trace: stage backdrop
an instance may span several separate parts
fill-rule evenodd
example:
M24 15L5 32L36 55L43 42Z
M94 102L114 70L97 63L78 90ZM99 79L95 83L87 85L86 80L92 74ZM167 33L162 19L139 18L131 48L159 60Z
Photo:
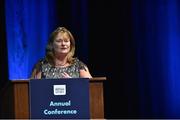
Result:
M139 101L138 100L139 106L139 112L140 116L148 118L180 118L180 21L180 2L177 0L133 0L132 5L132 31L133 41L137 64L138 65L137 70L138 75L137 76L138 81Z
M53 0L29 0L31 1L23 0L6 0L5 3L6 28L7 43L8 49L8 54L9 76L9 80L20 79L24 79L29 78L34 64L41 58L44 57L46 44L50 34L53 30L60 26L64 26L72 32L74 36L77 41L78 46L76 50L79 52L79 57L83 56L81 59L86 63L88 57L87 52L88 47L87 46L87 11L86 4L87 4L85 0L81 0L77 1L73 0L70 3ZM63 17L64 14L70 15L68 19ZM63 21L68 20L65 22ZM69 24L66 23L69 22Z
M8 47L8 55L9 79L23 79L28 78L29 75L34 63L44 55L45 45L50 32L60 24L57 23L63 23L63 25L68 25L77 36L76 37L82 39L78 43L79 48L78 55L81 54L86 59L88 58L87 54L87 40L89 32L91 45L90 50L91 63L93 66L92 72L100 75L105 72L108 79L105 85L105 112L106 118L180 118L180 53L180 4L179 0L118 0L114 1L96 0L31 0L27 2L27 0L5 0L6 18L6 32ZM88 29L88 24L91 28Z

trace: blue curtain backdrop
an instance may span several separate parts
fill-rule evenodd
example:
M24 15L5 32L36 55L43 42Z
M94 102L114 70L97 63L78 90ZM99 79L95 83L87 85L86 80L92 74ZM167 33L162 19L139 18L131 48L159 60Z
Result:
M10 80L17 79L24 79L28 78L32 69L33 65L39 58L43 57L45 51L45 45L47 41L49 34L54 26L53 25L55 22L55 10L53 9L55 5L53 0L47 1L49 0L29 0L31 1L23 0L6 0L5 6L6 16L6 24L8 53L9 69L9 78Z
M132 16L133 40L137 61L138 74L139 102L138 100L139 108L139 112L140 110L139 116L149 118L180 118L180 38L180 8L180 4L178 0L133 0L132 5Z
M86 16L87 8L86 9L87 4L86 1L78 1L80 4L80 8L77 8L76 1L72 0L68 6L61 6L61 2L58 8L57 1L55 0L29 0L31 1L25 0L5 0L6 22L6 27L8 52L9 74L9 80L20 79L25 79L29 78L33 66L38 60L44 56L45 52L45 48L48 38L50 34L53 30L61 25L68 28L75 34L79 32L79 35L75 36L75 38L81 38L77 42L81 43L79 49L79 53L85 57L81 58L86 62L87 58L87 26L86 22L87 20ZM71 21L69 18L69 24L64 24L65 22L59 18L59 14L63 13L68 14L68 10L71 17ZM64 11L58 11L59 7L64 7ZM81 12L77 11L80 9Z

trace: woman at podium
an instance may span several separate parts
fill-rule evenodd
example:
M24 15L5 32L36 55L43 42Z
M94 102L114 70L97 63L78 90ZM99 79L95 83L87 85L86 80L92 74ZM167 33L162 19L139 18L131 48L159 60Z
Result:
M57 29L52 32L49 38L47 46L46 45L45 57L37 62L34 66L31 76L32 79L39 79L43 78L47 79L60 78L76 78L80 77L85 78L92 78L92 77L88 69L87 65L77 58L74 57L75 49L75 40L73 36L69 30L64 27L58 27Z

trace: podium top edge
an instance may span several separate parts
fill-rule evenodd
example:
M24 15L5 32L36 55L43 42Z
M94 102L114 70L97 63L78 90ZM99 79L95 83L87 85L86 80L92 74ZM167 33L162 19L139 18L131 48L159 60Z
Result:
M23 83L26 82L24 83L29 82L30 79L17 79L15 80L9 80L13 83ZM93 81L91 82L96 81L103 81L107 79L106 77L94 77L89 79L91 80L89 81Z
M105 77L94 77L89 79L91 80L89 81L102 81L108 79Z

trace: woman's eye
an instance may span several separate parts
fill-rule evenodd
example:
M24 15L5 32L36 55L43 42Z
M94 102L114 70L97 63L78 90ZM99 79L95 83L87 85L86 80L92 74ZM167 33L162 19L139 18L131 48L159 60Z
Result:
M64 42L69 42L69 40L64 40Z
M62 41L56 41L58 43Z
M69 42L69 40L56 40L54 41L59 43L60 42Z
M55 40L55 42L61 42L63 40Z

